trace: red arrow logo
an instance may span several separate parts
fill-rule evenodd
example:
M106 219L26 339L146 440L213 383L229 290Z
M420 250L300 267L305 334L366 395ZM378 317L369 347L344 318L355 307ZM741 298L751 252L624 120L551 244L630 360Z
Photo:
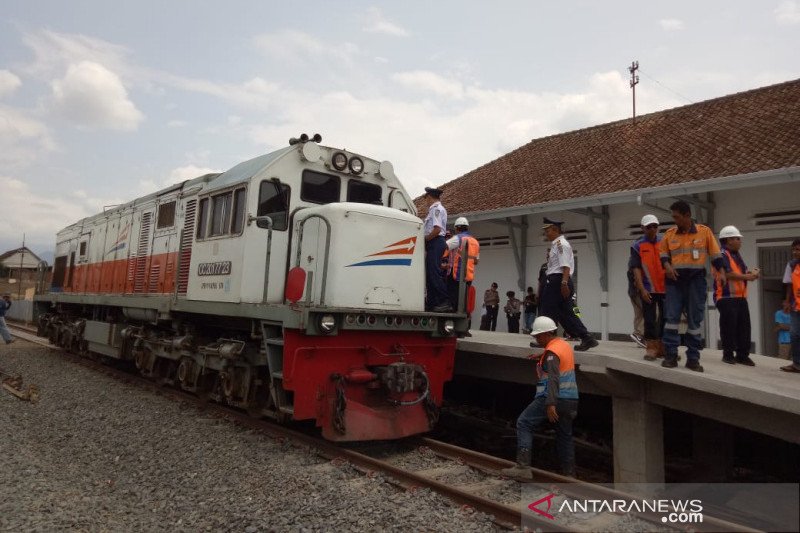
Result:
M528 505L528 509L545 517L549 519L554 520L554 516L547 512L551 507L552 503L551 500L556 495L552 493L547 496L539 500ZM547 503L547 508L545 512L535 507L546 501Z

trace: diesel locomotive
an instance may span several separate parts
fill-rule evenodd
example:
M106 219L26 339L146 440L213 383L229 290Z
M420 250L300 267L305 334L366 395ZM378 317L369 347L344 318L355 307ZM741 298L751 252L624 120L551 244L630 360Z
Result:
M413 203L388 161L377 161L350 151L321 145L321 136L300 136L281 149L238 164L226 172L209 174L191 179L79 221L58 232L51 289L35 298L39 334L57 345L84 356L129 361L142 375L278 421L314 420L325 438L336 441L395 439L429 430L437 418L445 383L451 378L457 337L468 328L465 302L454 314L425 312L424 230Z

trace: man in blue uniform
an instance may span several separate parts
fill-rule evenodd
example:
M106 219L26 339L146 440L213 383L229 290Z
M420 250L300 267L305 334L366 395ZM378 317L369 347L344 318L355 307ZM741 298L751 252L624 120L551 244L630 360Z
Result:
M547 254L547 268L539 306L539 316L546 316L560 324L571 337L581 339L581 343L575 347L575 351L585 351L598 345L598 341L591 335L573 309L574 286L571 277L574 272L574 258L571 246L561 232L562 222L544 218L543 228L545 237L551 242Z
M441 259L447 247L445 237L447 221L447 213L440 201L442 190L435 188L425 187L425 200L428 205L428 211L424 223L425 246L426 256L426 309L435 312L452 312L453 308L450 304L445 281L441 272Z

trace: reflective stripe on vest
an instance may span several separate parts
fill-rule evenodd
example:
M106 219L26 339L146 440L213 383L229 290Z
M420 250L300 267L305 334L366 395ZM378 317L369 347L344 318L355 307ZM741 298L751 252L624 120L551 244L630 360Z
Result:
M545 348L545 352L550 351L559 357L559 388L558 397L561 399L578 399L578 390L576 380L574 361L574 354L572 346L563 339L559 338L553 338ZM535 397L543 397L547 395L548 376L543 367L544 356L540 358L538 365L538 371L540 378L537 384Z
M715 269L713 270L714 280L714 291L713 298L715 302L722 298L746 298L747 294L747 284L745 280L730 280L729 278L724 286L719 279L719 272ZM741 268L728 249L723 249L723 255L727 258L731 268L732 273L743 275L744 273Z
M459 243L457 251L454 255L452 273L453 279L459 280L460 273L461 257L466 247L466 270L464 274L464 281L474 281L475 261L478 258L480 246L477 240L467 233L462 233L457 235Z

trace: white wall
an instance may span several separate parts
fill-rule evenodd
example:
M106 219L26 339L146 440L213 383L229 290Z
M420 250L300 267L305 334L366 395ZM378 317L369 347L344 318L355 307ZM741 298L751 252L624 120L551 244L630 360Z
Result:
M737 226L744 236L742 255L749 268L758 266L758 240L770 239L769 246L788 244L794 238L800 237L800 224L779 226L756 226L754 217L755 213L788 210L800 210L800 182L785 185L714 192L714 230L730 224ZM667 198L654 201L663 211L635 204L614 205L609 207L609 287L608 304L609 332L613 334L629 334L632 330L633 312L627 294L627 263L633 239L629 226L638 225L643 215L649 213L656 214L662 223L672 222L667 210L673 199ZM572 242L577 258L578 298L583 320L589 330L598 332L602 329L601 300L598 265L588 219L578 214L554 212L548 216L565 221L565 230L587 229L589 239ZM475 283L478 305L473 317L473 323L477 329L484 290L494 281L500 283L501 307L505 300L505 291L510 289L520 293L517 283L517 272L512 249L508 246L481 247L481 262L476 270ZM529 219L527 258L527 284L535 288L540 265L544 262L547 247L541 234L542 215L531 215ZM752 337L758 353L762 350L760 282L750 283L748 294L752 325ZM508 236L508 228L504 223L476 222L471 229L476 238ZM715 347L718 337L718 319L715 311L710 311L708 322L708 344ZM506 331L506 321L501 312L498 322L498 330Z

